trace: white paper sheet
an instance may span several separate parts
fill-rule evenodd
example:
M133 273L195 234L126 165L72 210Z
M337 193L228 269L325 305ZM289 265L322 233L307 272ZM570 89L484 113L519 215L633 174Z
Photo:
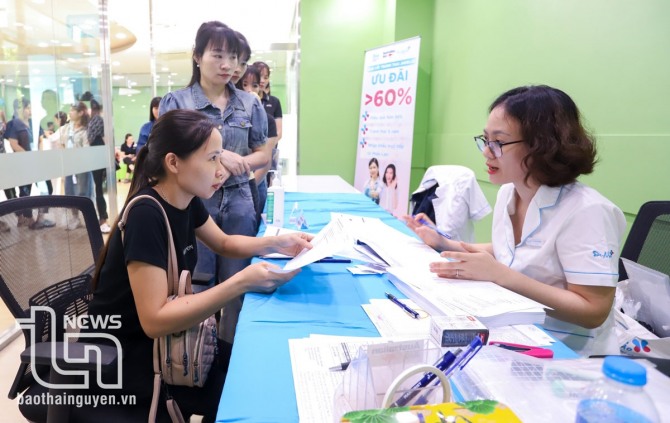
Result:
M295 257L286 263L284 267L285 270L293 270L297 269L334 254L343 249L344 246L351 244L353 240L348 232L345 224L342 220L334 219L323 228L311 241L313 248L309 250L305 249Z

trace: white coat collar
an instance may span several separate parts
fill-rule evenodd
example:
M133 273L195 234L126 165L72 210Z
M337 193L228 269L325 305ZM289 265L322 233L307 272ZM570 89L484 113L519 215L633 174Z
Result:
M541 214L543 209L549 208L555 206L558 202L564 186L552 187L541 185L531 201L527 210L522 231L521 241L518 246L523 245L537 230L540 226L542 222L542 218ZM507 202L507 210L510 216L515 213L515 191L513 188ZM511 239L514 240L513 233Z

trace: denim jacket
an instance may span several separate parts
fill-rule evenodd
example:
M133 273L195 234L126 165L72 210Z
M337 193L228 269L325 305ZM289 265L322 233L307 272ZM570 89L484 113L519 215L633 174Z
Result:
M210 117L217 125L223 137L223 148L242 156L246 156L252 153L253 149L263 146L267 140L267 118L265 110L259 100L252 95L236 88L230 81L228 87L231 93L227 106L223 112L216 106L211 103L204 93L200 84L197 81L194 85L168 93L162 99L159 106L159 116L170 110L179 109L189 109L201 111ZM225 182L223 187L245 182L249 179L248 175L230 176Z

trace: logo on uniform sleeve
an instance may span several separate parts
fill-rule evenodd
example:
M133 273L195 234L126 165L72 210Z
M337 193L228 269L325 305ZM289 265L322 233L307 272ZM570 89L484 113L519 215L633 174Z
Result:
M603 258L607 259L608 258L612 258L614 253L613 250L605 251L601 252L599 251L593 250L592 255L593 253L593 257L598 258Z
M190 251L194 250L194 248L193 244L191 244L189 245L183 249L183 255L185 255Z

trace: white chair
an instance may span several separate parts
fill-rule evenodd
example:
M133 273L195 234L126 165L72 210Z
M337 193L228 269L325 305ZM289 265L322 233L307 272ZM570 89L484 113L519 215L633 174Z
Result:
M411 209L413 214L420 212L426 212L430 216L430 206L432 205L437 227L448 234L455 240L470 242L475 242L473 221L479 221L491 212L491 208L480 187L472 170L464 166L450 165L430 166L426 171L418 188L412 195ZM434 193L430 192L435 186ZM424 198L427 194L430 198Z

